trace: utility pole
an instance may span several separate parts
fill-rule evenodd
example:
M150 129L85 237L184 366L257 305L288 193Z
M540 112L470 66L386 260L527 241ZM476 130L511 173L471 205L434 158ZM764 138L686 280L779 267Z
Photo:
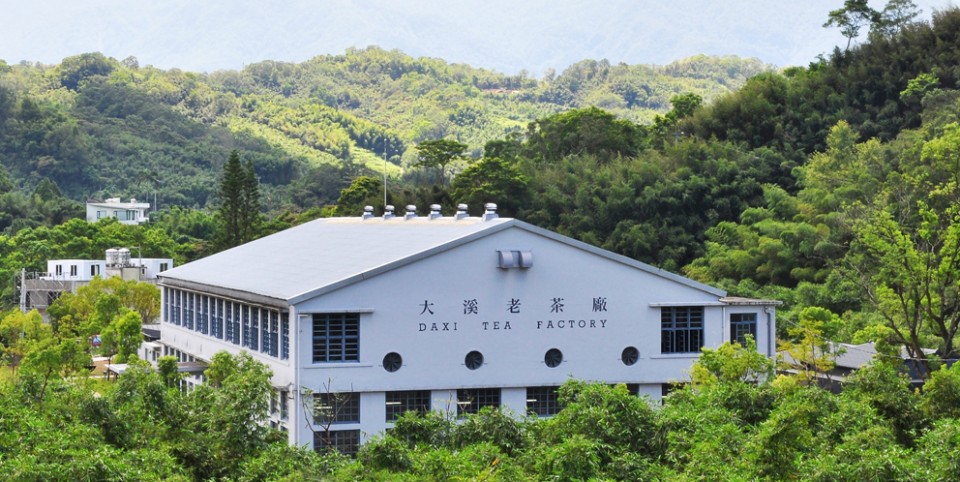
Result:
M22 267L20 275L20 284L19 288L20 292L20 312L26 313L27 304L26 302L27 298L26 285L26 269Z

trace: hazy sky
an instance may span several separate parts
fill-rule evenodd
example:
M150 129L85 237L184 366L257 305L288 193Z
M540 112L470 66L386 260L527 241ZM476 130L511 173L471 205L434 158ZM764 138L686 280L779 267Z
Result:
M0 58L14 64L23 60L52 64L77 53L97 51L118 59L135 55L143 65L201 71L238 68L265 59L300 62L317 55L343 53L346 48L374 45L403 51L414 56L430 56L513 74L523 69L539 77L548 67L561 71L573 62L588 58L630 63L663 64L700 53L754 57L779 66L804 65L846 41L837 30L822 27L829 11L842 6L842 0L657 0L99 0L0 0L4 28L0 29ZM932 11L954 5L950 0L915 0L928 20ZM881 8L885 1L873 1L874 8Z

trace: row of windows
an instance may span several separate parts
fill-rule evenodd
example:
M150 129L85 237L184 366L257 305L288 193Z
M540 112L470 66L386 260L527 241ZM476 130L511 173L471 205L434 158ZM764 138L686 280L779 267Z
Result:
M90 276L95 276L100 274L100 266L95 264L90 266ZM78 265L69 265L69 276L73 277L78 276ZM55 276L63 276L63 265L57 264L54 269L55 269Z
M314 447L318 451L334 448L347 455L355 455L359 445L359 430L329 430L330 426L336 423L360 423L360 394L352 393L316 394L315 417L319 406L320 416L325 418L317 423L327 429L315 432ZM431 392L427 390L399 391L386 393L386 422L396 421L400 415L408 411L413 411L423 414L431 409ZM484 407L498 408L501 404L501 389L497 388L457 389L457 414L458 418L477 413ZM559 399L557 386L527 387L526 403L528 413L539 416L552 416L558 414L562 406ZM633 395L637 395L639 385L632 384L627 387Z
M360 423L360 393L339 392L337 393L314 393L313 398L313 420L315 425L323 427L336 424ZM431 410L431 390L410 390L385 392L386 422L395 422L403 413L412 412L424 414ZM461 417L478 412L485 407L499 407L501 403L501 389L497 388L457 389L457 416ZM559 412L560 406L557 393L558 386L527 387L527 409L529 413L541 416L551 416ZM633 384L631 393L636 394L640 385Z
M314 423L320 427L314 434L314 449L319 452L334 449L346 455L355 455L359 447L360 437L360 430L337 430L333 428L336 424L360 423L360 393L323 393L314 395ZM427 390L386 392L386 422L395 422L404 412L413 411L423 415L431 409L431 392ZM458 419L477 412L484 407L499 407L501 403L501 389L497 388L457 389L457 413ZM556 415L562 407L558 394L559 386L544 386L540 387L527 387L526 392L526 404L528 414L544 417ZM628 392L638 396L639 384L627 384Z
M165 322L179 326L266 354L283 359L289 359L289 340L290 330L288 313L206 295L170 288L164 288L163 318Z
M173 356L177 358L178 362L193 362L197 360L194 357L178 349L163 345L163 356Z
M662 307L661 312L661 353L699 353L704 345L704 307ZM730 315L730 332L731 340L746 346L746 335L752 335L756 340L757 328L756 313L735 313ZM623 358L626 364L627 355L625 351Z

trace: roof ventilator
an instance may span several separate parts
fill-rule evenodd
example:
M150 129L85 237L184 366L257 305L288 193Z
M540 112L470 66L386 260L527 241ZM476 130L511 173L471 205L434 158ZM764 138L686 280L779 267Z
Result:
M405 206L406 212L404 216L404 220L408 220L413 219L417 217L416 209L416 205L411 204L409 205Z
M455 220L459 220L467 218L469 215L467 211L468 205L463 203L457 204L457 211L455 215Z
M485 212L483 216L483 221L487 221L499 218L498 217L497 212L497 205L494 203L488 203L484 204Z
M438 204L431 204L430 206L430 210L429 219L433 220L442 217L441 210L441 206Z
M386 220L394 218L394 209L395 209L393 205L386 205L385 210L383 217L384 220Z
M364 206L364 211L362 217L363 220L369 219L373 217L373 207L368 205L369 206Z

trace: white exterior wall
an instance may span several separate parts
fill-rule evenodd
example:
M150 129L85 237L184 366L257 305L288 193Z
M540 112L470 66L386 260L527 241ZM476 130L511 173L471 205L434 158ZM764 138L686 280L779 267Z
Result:
M40 278L44 279L74 281L91 281L95 275L105 276L106 266L105 261L97 260L83 260L76 259L72 260L47 260L47 275ZM94 266L95 274L91 274L91 267ZM77 274L71 274L74 270Z
M364 392L361 404L390 390L433 390L435 410L439 402L456 410L456 388L502 388L500 404L521 415L526 411L525 387L559 385L571 378L641 384L641 393L659 401L661 384L688 379L686 371L699 354L660 354L660 308L651 304L664 303L704 306L705 346L717 346L730 337L725 307L719 306L718 296L516 228L498 233L299 304L300 317L292 336L302 339L295 357L301 369L299 384L315 390L328 384L331 392ZM338 313L360 311L360 362L314 364L312 360L312 313ZM529 269L498 269L497 249L531 250L535 264ZM388 427L382 416L361 422L364 439ZM383 356L394 351L403 357L403 368L392 374L382 368ZM476 349L484 355L484 366L472 371L463 364L466 353ZM551 369L544 364L544 354L551 348L560 349L564 358L560 366ZM636 346L641 358L634 366L625 366L620 359L623 348ZM478 314L464 314L464 301L477 299ZM295 440L301 444L312 444L312 432L303 429ZM593 312L593 298L606 298L606 311ZM563 313L550 312L553 298L563 298ZM512 299L520 300L520 313L514 315L507 310ZM424 301L430 302L433 315L423 311ZM758 311L761 307L749 306L736 309ZM758 313L758 332L763 317Z
M47 260L47 275L41 278L72 281L89 281L98 275L102 278L107 276L107 266L105 260L86 260L77 259L73 260ZM156 279L162 264L166 264L166 269L174 268L173 259L163 258L134 258L130 259L134 265L140 263L146 268L143 279ZM76 275L72 275L71 267L76 269Z

